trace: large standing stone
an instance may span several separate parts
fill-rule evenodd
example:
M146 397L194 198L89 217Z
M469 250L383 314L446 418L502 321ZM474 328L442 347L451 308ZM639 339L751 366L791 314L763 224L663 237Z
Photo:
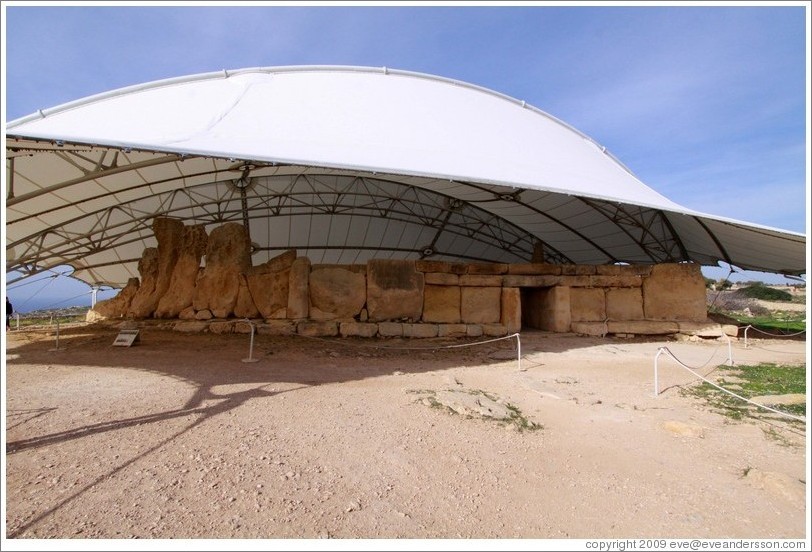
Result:
M424 300L423 313L422 317L424 322L443 323L459 323L461 320L461 309L460 311L461 300L460 287L456 286L436 285L426 285L424 289Z
M501 319L501 307L502 287L461 287L461 318L463 323L470 324L482 324L499 323Z
M571 319L572 322L593 321L604 321L606 318L606 313L605 292L603 288L572 288L570 293Z
M390 260L372 259L367 264L367 304L370 321L379 321L407 319L416 321L421 318L423 305L424 285L424 274L416 271L414 261L402 260Z
M178 255L170 280L168 288L159 301L154 314L155 318L177 318L182 310L192 306L196 282L199 274L201 259L205 253L208 239L204 225L184 226L182 243Z
M501 309L500 324L506 327L509 333L515 333L521 330L522 317L521 290L518 288L502 288L501 297Z
M260 313L253 299L248 285L247 276L244 274L239 274L239 288L235 305L233 311L235 316L241 318L247 318L252 319L260 317Z
M263 318L267 319L276 318L279 311L287 308L288 304L290 270L297 258L296 250L290 250L277 256L262 264L248 270L245 276L248 290L255 306Z
M338 319L353 318L358 315L366 302L366 275L339 267L314 268L310 273L310 279L309 283L311 307Z
M152 316L158 306L160 300L169 288L172 274L180 253L184 235L184 226L181 220L159 217L154 219L152 227L158 245L153 257L148 260L144 267L148 274L141 274L141 284L130 305L128 315L135 318L144 318ZM142 266L139 262L139 273ZM146 249L144 255L148 254Z
M295 320L307 319L309 315L309 276L311 264L307 257L296 258L292 265L289 274L289 291L286 316L290 319Z
M707 317L707 311L705 282L698 264L681 263L679 264L659 264L652 267L651 275L643 280L643 302L645 318L654 320L691 321L704 322Z
M127 284L115 297L99 302L87 313L86 318L87 322L93 322L106 319L121 318L125 316L129 308L131 302L139 287L139 278L130 278Z
M248 273L251 268L250 251L250 241L244 227L238 223L227 223L211 231L208 241L205 268L197 283L193 301L194 306L197 311L209 309L216 318L229 318L237 302L240 286L240 274Z

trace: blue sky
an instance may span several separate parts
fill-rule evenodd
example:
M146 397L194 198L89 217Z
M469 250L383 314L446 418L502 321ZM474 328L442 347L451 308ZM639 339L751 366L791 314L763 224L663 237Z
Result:
M48 7L5 2L4 77L5 121L90 95L144 82L197 73L260 66L325 64L380 66L429 73L472 83L524 100L575 127L605 146L648 185L677 203L702 212L808 234L806 163L807 32L805 3L782 6L647 6L464 5L284 7L271 4L236 7L105 5ZM8 289L10 298L24 311L84 293L87 288L64 277L44 281L48 287L30 298L40 284Z

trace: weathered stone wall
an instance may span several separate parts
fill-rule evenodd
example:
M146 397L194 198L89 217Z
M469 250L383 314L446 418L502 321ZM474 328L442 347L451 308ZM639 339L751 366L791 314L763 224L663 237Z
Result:
M523 326L556 332L573 332L591 335L673 333L683 331L713 333L707 326L704 279L698 266L690 264L665 264L652 266L455 263L442 261L372 260L364 265L313 265L293 249L252 267L249 238L241 225L231 222L213 230L208 237L203 226L185 227L178 221L157 218L154 225L159 247L146 249L139 265L141 280L133 279L117 298L99 303L88 318L180 318L179 329L205 327L214 332L246 331L229 318L261 319L259 333L282 335L385 337L454 337L503 336L520 331ZM205 268L198 266L205 252Z

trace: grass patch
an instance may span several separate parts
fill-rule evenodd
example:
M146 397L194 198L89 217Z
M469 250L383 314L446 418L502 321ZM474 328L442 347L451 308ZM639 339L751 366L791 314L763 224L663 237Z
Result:
M723 376L717 383L721 386L746 398L769 395L806 394L805 377L806 365L779 365L771 363L763 363L756 365L744 365L731 368L725 367L727 376L736 377L735 381L727 381ZM703 399L718 412L734 420L742 420L746 418L756 418L769 413L765 410L757 408L715 388L704 381L703 384L684 390L684 392ZM806 416L806 405L802 403L789 405L768 405L777 410L798 416ZM801 423L785 417L788 422Z

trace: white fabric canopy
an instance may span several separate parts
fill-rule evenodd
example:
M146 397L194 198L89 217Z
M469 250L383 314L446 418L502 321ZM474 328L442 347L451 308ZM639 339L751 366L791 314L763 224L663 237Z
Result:
M712 266L721 260L741 268L791 274L805 272L805 236L695 212L673 203L642 183L600 145L562 122L518 100L462 82L383 68L337 67L276 67L227 71L156 82L102 94L27 116L7 124L7 269L30 273L65 264L73 266L77 277L89 283L120 286L137 274L137 261L145 247L156 245L151 229L154 216L170 216L211 229L229 220L246 224L255 247L255 265L287 249L296 249L316 263L356 263L372 258L415 258L528 263L541 246L545 261L575 264L693 262Z

